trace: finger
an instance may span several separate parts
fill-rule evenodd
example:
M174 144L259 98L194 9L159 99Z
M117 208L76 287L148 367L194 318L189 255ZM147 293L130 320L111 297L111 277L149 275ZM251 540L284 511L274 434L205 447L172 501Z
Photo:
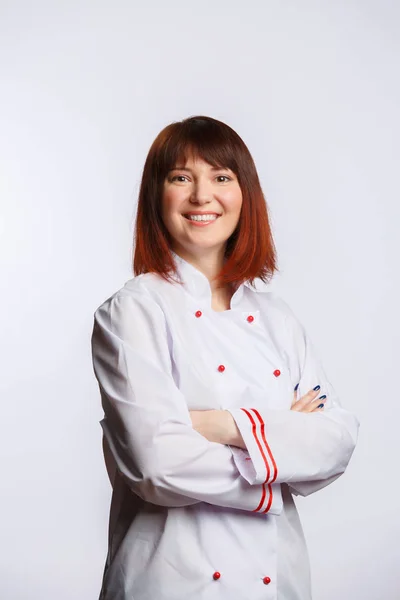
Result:
M296 402L295 406L295 410L300 410L311 402L320 391L320 386L317 386L317 389L312 389Z
M320 394L320 386L316 386L317 389L314 388L308 391L304 396L299 399L299 403L303 405L307 405L309 402L313 401L318 394Z
M322 410L325 408L325 404L327 397L326 399L326 395L323 395L314 402L319 403L316 408Z
M321 409L321 411L324 407L324 403L326 399L326 395L324 395L312 400L305 404L301 404L300 401L294 405L291 410L298 410L296 411L307 413L315 411L315 409Z
M309 406L313 407L311 411L309 412L321 412L324 410L325 406L326 399L326 395L324 395L311 402Z
M298 392L299 383L295 386L293 396L293 400L291 406L292 406L298 401L299 391Z

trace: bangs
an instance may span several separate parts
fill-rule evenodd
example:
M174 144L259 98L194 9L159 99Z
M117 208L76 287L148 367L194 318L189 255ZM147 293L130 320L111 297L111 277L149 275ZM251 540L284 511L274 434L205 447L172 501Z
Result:
M229 125L207 116L195 116L168 125L158 134L151 146L145 162L140 188L135 229L133 266L135 275L150 272L157 273L168 281L176 269L171 251L173 242L163 221L161 208L164 185L169 172L174 168L185 167L189 158L202 160L215 168L228 168L235 174L242 192L243 199L239 222L236 229L226 242L224 267L217 277L221 285L233 283L238 284L246 280L252 282L257 276L266 282L277 269L275 249L270 226L267 206L253 159L244 141Z
M162 154L158 157L159 161L159 173L164 180L170 170L177 167L184 167L189 158L200 158L214 167L219 168L228 168L237 175L239 174L239 167L236 158L236 154L239 148L235 148L231 135L229 138L223 135L220 127L209 122L203 122L201 120L184 123L180 129L176 129L171 132L168 141L163 148Z

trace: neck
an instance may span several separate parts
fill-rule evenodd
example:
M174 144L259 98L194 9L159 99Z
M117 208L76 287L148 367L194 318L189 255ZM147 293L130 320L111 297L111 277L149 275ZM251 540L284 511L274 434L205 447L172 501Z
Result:
M173 249L179 256L194 266L208 278L212 292L219 290L221 290L221 287L217 287L217 283L213 278L219 273L223 266L224 262L224 257L225 247L218 251L211 251L193 254L184 249Z

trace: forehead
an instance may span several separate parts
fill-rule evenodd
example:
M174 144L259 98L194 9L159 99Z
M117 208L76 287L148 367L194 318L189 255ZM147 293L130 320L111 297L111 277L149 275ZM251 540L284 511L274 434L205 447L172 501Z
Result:
M200 166L199 164L192 164L189 162L184 165L183 164L178 164L168 170L170 171L177 170L190 172L194 170ZM225 167L219 166L215 167L206 163L204 163L204 169L213 172L215 172L223 170L230 171L229 167Z
M179 169L182 170L190 170L199 168L208 170L213 171L217 171L223 169L230 170L229 167L222 165L214 165L203 159L202 157L190 155L186 156L178 157L169 170Z

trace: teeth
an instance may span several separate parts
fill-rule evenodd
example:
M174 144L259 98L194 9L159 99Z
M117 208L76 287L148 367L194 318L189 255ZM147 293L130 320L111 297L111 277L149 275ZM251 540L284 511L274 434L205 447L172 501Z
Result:
M188 217L190 220L199 221L207 221L216 220L217 216L218 215L209 214L205 214L207 215L188 215Z

